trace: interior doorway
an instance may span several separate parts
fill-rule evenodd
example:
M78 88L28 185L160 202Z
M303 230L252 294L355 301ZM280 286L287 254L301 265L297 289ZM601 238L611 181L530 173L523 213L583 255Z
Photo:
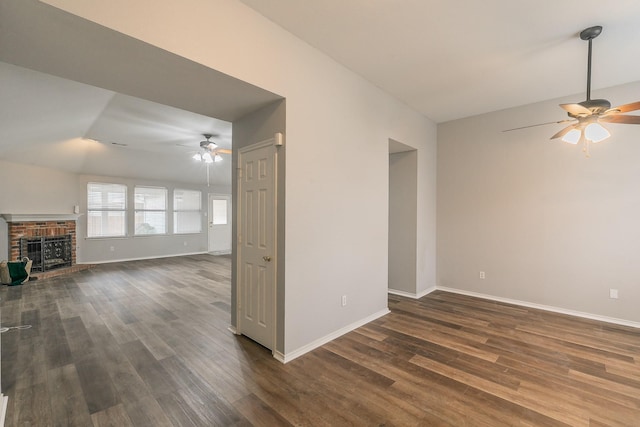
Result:
M210 193L208 199L208 252L217 255L230 254L232 249L232 209L231 196L219 194Z
M11 0L2 2L0 18L0 61L84 83L122 94L216 118L233 123L233 152L253 141L261 141L286 130L286 104L283 97L183 57L71 14L42 2ZM284 353L284 276L285 266L284 247L284 209L280 209L275 220L281 232L276 236L276 252L282 256L277 257L275 302L276 336L273 347L279 357ZM231 330L235 331L237 319L237 273L236 236L232 230ZM277 161L277 190L278 204L283 206L285 193L285 149L280 146ZM237 212L236 173L231 181L233 212L228 215L233 231L238 223ZM237 163L237 154L232 154L233 172ZM166 84L170 81L180 81L180 85Z
M390 139L389 144L389 214L388 285L390 293L413 297L417 296L417 158L418 154L417 150L404 144Z

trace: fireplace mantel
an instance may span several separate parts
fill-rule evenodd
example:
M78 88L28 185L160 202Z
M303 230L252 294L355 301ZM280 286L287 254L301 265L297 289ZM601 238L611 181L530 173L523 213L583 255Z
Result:
M7 222L30 222L53 221L75 221L79 218L81 214L67 213L69 214L0 214Z

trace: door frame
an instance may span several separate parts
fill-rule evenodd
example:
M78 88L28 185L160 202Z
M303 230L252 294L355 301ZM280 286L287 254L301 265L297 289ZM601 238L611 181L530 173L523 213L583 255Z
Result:
M278 263L278 236L277 232L278 212L278 147L282 145L280 136L277 134L273 137L238 149L238 155L236 201L237 199L236 212L233 214L237 224L236 243L236 255L237 259L236 268L237 285L236 300L236 317L235 334L242 335L242 301L243 293L241 277L241 271L243 263L243 257L242 244L240 240L242 235L242 223L243 205L242 194L243 182L242 161L245 154L255 150L270 147L271 149L271 160L273 163L273 193L272 197L273 215L273 222L272 226L273 238L273 261L272 286L273 303L272 312L272 323L273 327L272 346L271 350L272 354L276 353L278 327L277 322L277 303L278 297L277 293Z
M389 139L388 218L388 246L387 250L388 266L388 293L407 297L416 298L418 285L417 280L417 217L418 195L417 190L418 168L418 150L412 147L395 140ZM400 157L403 162L403 174L398 174L396 169L392 167L392 160L397 161ZM403 194L401 205L392 203L398 194ZM405 235L404 239L398 239L394 231ZM402 212L403 219L398 221L398 211ZM402 275L398 274L399 269L403 271ZM407 234L412 237L406 239Z

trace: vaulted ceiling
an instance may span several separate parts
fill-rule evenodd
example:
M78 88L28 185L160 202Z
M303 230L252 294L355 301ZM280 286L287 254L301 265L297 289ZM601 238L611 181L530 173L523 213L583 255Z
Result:
M231 148L231 123L213 118L31 70L0 61L0 74L5 102L0 103L0 159L42 166L72 173L144 178L199 183L206 182L205 165L195 163L191 157L198 149L204 133L214 135L213 141L223 148ZM225 161L210 166L211 181L220 184L229 185L231 173L231 157L224 154Z

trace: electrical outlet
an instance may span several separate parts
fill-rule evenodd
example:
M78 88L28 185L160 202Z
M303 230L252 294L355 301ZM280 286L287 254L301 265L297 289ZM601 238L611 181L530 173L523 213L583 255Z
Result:
M341 299L341 306L343 306L343 307L347 305L347 296L345 295L343 295Z
M616 289L610 289L610 298L613 299L618 299L618 290Z
M485 273L484 271L480 271L479 274L479 278L481 279L485 279L486 277Z

